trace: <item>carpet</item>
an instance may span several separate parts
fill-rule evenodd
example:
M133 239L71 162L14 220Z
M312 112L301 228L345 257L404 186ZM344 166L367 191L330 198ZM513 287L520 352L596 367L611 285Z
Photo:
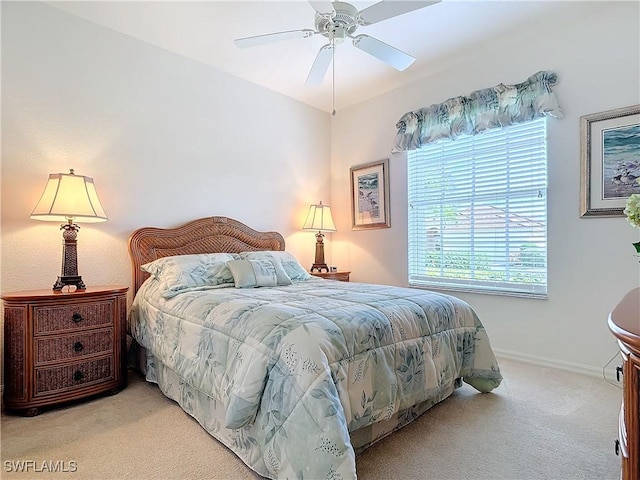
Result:
M505 380L492 394L481 394L466 385L405 428L385 438L357 457L358 479L437 480L463 479L488 480L617 480L620 474L620 460L614 452L622 390L620 386L603 379L506 360L498 360ZM118 394L48 411L30 418L2 414L0 432L3 479L106 479L140 480L181 479L236 480L261 479L229 450L206 433L199 424L136 372L130 372L128 387Z

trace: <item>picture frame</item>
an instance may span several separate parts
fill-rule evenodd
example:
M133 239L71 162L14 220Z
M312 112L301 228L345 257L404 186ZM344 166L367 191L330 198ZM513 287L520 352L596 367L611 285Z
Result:
M640 175L640 105L635 105L580 117L581 151L580 217L611 217L624 216L623 211L628 197L634 193L640 193L640 185L635 181Z
M350 167L350 178L352 230L361 230L381 228L390 228L389 195L389 159L382 160L356 166Z

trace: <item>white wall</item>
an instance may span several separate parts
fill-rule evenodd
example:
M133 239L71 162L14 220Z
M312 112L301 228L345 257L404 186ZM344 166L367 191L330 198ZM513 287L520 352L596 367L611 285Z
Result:
M409 86L340 112L335 117L221 72L35 2L2 2L2 200L1 291L50 287L60 271L61 235L56 224L28 219L50 173L71 169L94 178L110 222L83 225L79 235L79 271L88 285L112 283L129 285L131 276L125 240L138 226L174 226L199 216L228 215L256 228L283 232L290 250L305 264L312 264L314 235L299 230L309 204L330 196L338 231L327 236L327 261L352 271L352 280L407 285L405 155L390 155L396 122L404 112L499 83L517 83L539 70L555 70L560 78L555 90L567 117L549 121L549 299L544 301L482 295L460 295L477 309L496 348L524 358L596 372L617 350L606 326L607 311L626 291L640 283L638 261L630 245L639 235L623 218L579 219L579 116L640 103L639 3L635 2L567 2L572 10L566 18L548 18L498 44L480 46L433 68L433 74ZM369 231L350 231L349 166L391 157L391 229Z
M79 273L87 285L114 284L130 285L131 277L126 241L133 230L143 226L175 226L198 217L218 215L229 216L260 230L277 230L284 234L288 248L304 263L313 264L315 236L299 230L309 205L330 196L330 116L326 113L227 74L99 26L37 2L2 2L2 259L1 290L50 289L61 270L62 237L57 224L28 219L43 189L49 174L74 168L77 174L93 177L109 219L108 223L82 225L78 238Z
M566 18L546 18L498 43L483 45L440 66L434 66L433 74L410 85L338 113L332 123L332 201L338 231L331 238L332 264L352 271L352 280L407 286L407 237L406 154L389 154L395 135L395 124L405 112L500 83L511 84L520 82L540 70L556 71L560 82L554 89L565 114L564 120L548 120L548 162L549 170L548 209L548 301L475 294L459 294L476 308L497 350L518 358L596 373L618 351L606 324L608 311L630 289L640 284L639 265L631 243L639 239L638 230L631 227L624 218L579 218L580 157L580 116L640 103L640 4L636 2L568 2ZM391 229L352 232L350 220L349 166L390 157Z

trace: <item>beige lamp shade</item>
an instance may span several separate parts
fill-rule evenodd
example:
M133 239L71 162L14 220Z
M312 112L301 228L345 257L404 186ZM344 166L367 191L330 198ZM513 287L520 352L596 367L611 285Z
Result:
M330 206L323 205L321 200L319 204L310 206L307 217L302 228L304 230L327 231L336 231L335 225L333 220Z
M70 221L91 223L104 222L108 220L97 194L94 183L92 178L74 174L73 168L68 175L62 173L50 174L46 187L38 203L32 212L30 218L38 220L51 221Z

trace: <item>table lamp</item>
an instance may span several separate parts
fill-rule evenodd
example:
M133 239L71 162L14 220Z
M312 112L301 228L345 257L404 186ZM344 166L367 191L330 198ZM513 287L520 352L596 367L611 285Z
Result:
M97 195L93 179L85 176L76 175L71 168L69 174L58 173L49 175L48 182L38 203L32 212L30 218L38 220L67 222L60 227L63 232L63 249L61 274L53 286L53 292L60 292L64 286L73 285L79 290L85 290L86 286L78 273L77 254L77 232L80 227L74 222L82 222L91 223L107 221L107 217Z
M315 261L310 272L321 272L325 270L329 273L329 268L325 262L324 253L323 231L336 231L335 225L333 220L330 206L323 205L321 200L318 205L310 205L308 214L302 228L304 230L312 230L317 231L316 236L316 240Z

